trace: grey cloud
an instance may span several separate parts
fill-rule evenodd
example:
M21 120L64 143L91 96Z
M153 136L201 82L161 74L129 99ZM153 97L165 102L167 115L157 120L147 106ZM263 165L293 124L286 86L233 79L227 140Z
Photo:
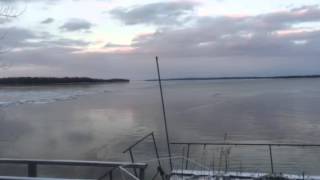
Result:
M41 21L41 24L49 24L55 21L54 20L53 18L46 18L48 19L43 19L45 20Z
M154 65L154 54L145 55L136 53L132 54L78 53L73 53L82 49L72 48L67 48L56 47L52 48L34 49L3 54L2 59L9 63L9 67L0 71L0 76L21 76L25 75L36 76L68 76L87 76L105 78L109 78L118 77L136 79L146 79L155 78ZM263 57L259 58L245 57L230 58L210 57L186 57L174 58L160 55L160 59L164 77L172 77L194 75L202 76L255 75L263 75L307 73L314 74L320 73L318 68L320 63L317 57L313 58L303 59L289 57L285 58L273 58Z
M3 24L8 23L12 21L12 18L0 17L0 24Z
M320 55L319 51L320 31L315 30L311 31L292 32L296 23L311 22L320 22L320 9L314 5L305 7L293 9L285 13L271 13L262 15L242 17L209 17L199 18L195 26L176 29L168 29L160 30L152 34L139 36L134 40L133 45L137 50L138 53L154 54L165 55L173 57L186 57L190 56L197 57L237 57L241 56L254 57L303 57L316 56ZM279 34L278 31L287 31L287 34ZM296 41L302 41L306 43L297 44ZM291 18L297 16L297 19Z
M28 48L61 47L84 47L90 44L90 43L85 41L79 40L68 39L62 38L62 39L49 33L45 32L39 33L35 33L27 29L12 27L8 27L10 28L0 28L0 33L3 37L1 40L2 44L1 42L0 50L22 49Z
M72 46L82 46L82 47L86 46L90 44L91 43L86 41L80 40L64 39L57 39L59 40L48 41L48 43L53 44L55 44L59 46L67 46L65 47Z
M11 27L7 28L0 28L0 33L3 37L1 41L2 41L0 49L9 49L22 46L27 40L38 38L38 36L32 32L26 29L18 28L14 27Z
M73 53L82 50L79 48L55 47L43 47L45 48L32 49L23 51L11 52L2 55L2 59L10 66L5 70L0 70L0 76L17 75L21 75L26 74L33 75L37 76L50 75L56 76L57 74L61 76L73 76L112 77L127 77L128 68L125 68L123 65L127 58L123 58L118 55L108 55L101 53ZM138 66L131 63L132 67ZM29 67L20 69L19 67ZM119 59L115 62L114 59ZM113 64L112 67L108 65Z
M111 42L107 43L104 47L109 48L124 47L130 47L130 45L122 44L109 43Z
M90 30L93 25L93 24L85 20L81 19L70 19L61 26L60 27L61 30L66 31L72 32L75 31L86 31Z
M319 8L310 6L300 8L304 10L298 14L298 8L282 13L277 12L254 16L238 17L198 17L193 26L174 28L161 28L157 32L138 36L132 43L133 50L128 52L88 53L74 53L86 46L87 42L60 39L55 37L48 41L35 35L20 35L22 41L31 44L27 40L36 38L42 40L34 45L41 47L4 54L2 58L13 65L6 70L0 71L0 76L17 75L50 75L73 76L112 77L127 77L139 79L154 77L154 64L153 57L159 54L165 75L172 77L194 75L211 76L263 75L318 74L320 63L318 58L320 54L320 30L310 30L306 31L298 29L294 26L298 23L311 22L319 22L318 17ZM126 47L127 45L108 43L104 47ZM299 14L297 20L290 17ZM14 68L17 67L31 67L32 68ZM304 43L294 43L296 40ZM281 34L276 32L285 31Z
M148 4L140 6L136 6L131 8L119 8L111 10L110 13L113 17L120 20L125 24L129 25L144 24L166 25L171 24L178 24L182 23L187 20L191 13L194 9L196 5L195 3L188 1L181 1L177 2L163 2Z
M72 47L85 47L89 45L91 43L89 42L80 40L64 39L56 39L46 40L40 39L36 42L25 42L22 47L23 48L36 48L40 49L42 48L65 47L65 48Z
M304 6L297 8L292 9L289 11L285 11L268 14L262 15L259 17L262 18L265 22L269 23L282 24L289 24L293 23L306 22L319 21L320 19L320 15L319 6L317 5L311 5L309 6Z

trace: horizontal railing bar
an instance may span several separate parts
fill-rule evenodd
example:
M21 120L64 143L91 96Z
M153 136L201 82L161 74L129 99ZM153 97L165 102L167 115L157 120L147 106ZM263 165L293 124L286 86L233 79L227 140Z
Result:
M120 166L128 168L146 168L148 164L144 163L139 163L123 162L119 162L99 161L92 161L72 160L50 160L30 159L14 159L4 158L0 158L0 164L24 164L28 165L29 164L34 163L37 165L58 165L75 166L79 166L98 167L115 167Z
M9 176L0 176L0 180L95 180L93 179L71 179L69 178L70 179L60 178L51 178L35 177L25 177Z
M178 145L210 145L217 146L215 145L237 146L284 146L301 147L320 147L320 144L296 144L278 143L232 143L218 142L214 143L210 142L172 142L169 144Z
M126 153L127 152L141 142L153 134L153 132L152 132L148 134L137 141L133 144L123 151L123 153Z

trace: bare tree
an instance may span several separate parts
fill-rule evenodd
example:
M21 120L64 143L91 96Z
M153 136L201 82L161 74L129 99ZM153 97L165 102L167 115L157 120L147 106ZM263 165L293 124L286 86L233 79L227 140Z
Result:
M0 4L0 17L3 18L7 18L7 19L11 18L15 18L21 15L24 11L25 10L19 11L14 7L11 5L3 3L4 4Z

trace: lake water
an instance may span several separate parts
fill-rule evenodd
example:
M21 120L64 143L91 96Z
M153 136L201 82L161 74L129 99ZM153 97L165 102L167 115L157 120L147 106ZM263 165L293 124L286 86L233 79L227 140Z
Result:
M160 148L161 156L166 156L166 150L160 96L157 82L134 81L127 84L118 84L40 87L1 87L0 93L0 157L13 158L68 159L95 160L128 160L128 156L121 153L131 143L154 130ZM164 88L170 137L171 141L183 141L222 142L227 133L227 142L272 143L313 143L320 144L320 79L271 79L269 80L225 80L203 81L174 81L164 82ZM284 148L277 147L273 149L275 168L277 172L320 174L320 148ZM239 147L232 147L230 155L230 169L241 168L245 171L270 171L268 149L264 147L255 148ZM192 147L191 154L198 158L200 163L210 164L211 160L217 165L219 148L215 147L206 147L205 151L200 147ZM134 152L138 160L146 160L154 158L150 139L137 147ZM179 147L173 147L174 155L181 155L183 149Z

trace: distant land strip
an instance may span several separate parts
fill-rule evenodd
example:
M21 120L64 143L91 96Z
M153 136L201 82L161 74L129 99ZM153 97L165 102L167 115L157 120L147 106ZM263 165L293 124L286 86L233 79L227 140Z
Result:
M160 79L163 81L179 81L196 80L233 80L250 79L290 79L307 78L320 78L320 75L294 75L290 76L251 76L233 77L200 77L182 78L172 78ZM149 80L144 80L147 81L158 81L158 79L147 79Z
M33 85L31 86L38 85L60 85L71 84L69 85L76 84L82 84L103 83L126 83L130 81L131 80L125 79L98 79L86 77L61 77L63 78L55 77L8 77L6 78L0 78L0 85L8 85L17 86L22 85L20 86Z

